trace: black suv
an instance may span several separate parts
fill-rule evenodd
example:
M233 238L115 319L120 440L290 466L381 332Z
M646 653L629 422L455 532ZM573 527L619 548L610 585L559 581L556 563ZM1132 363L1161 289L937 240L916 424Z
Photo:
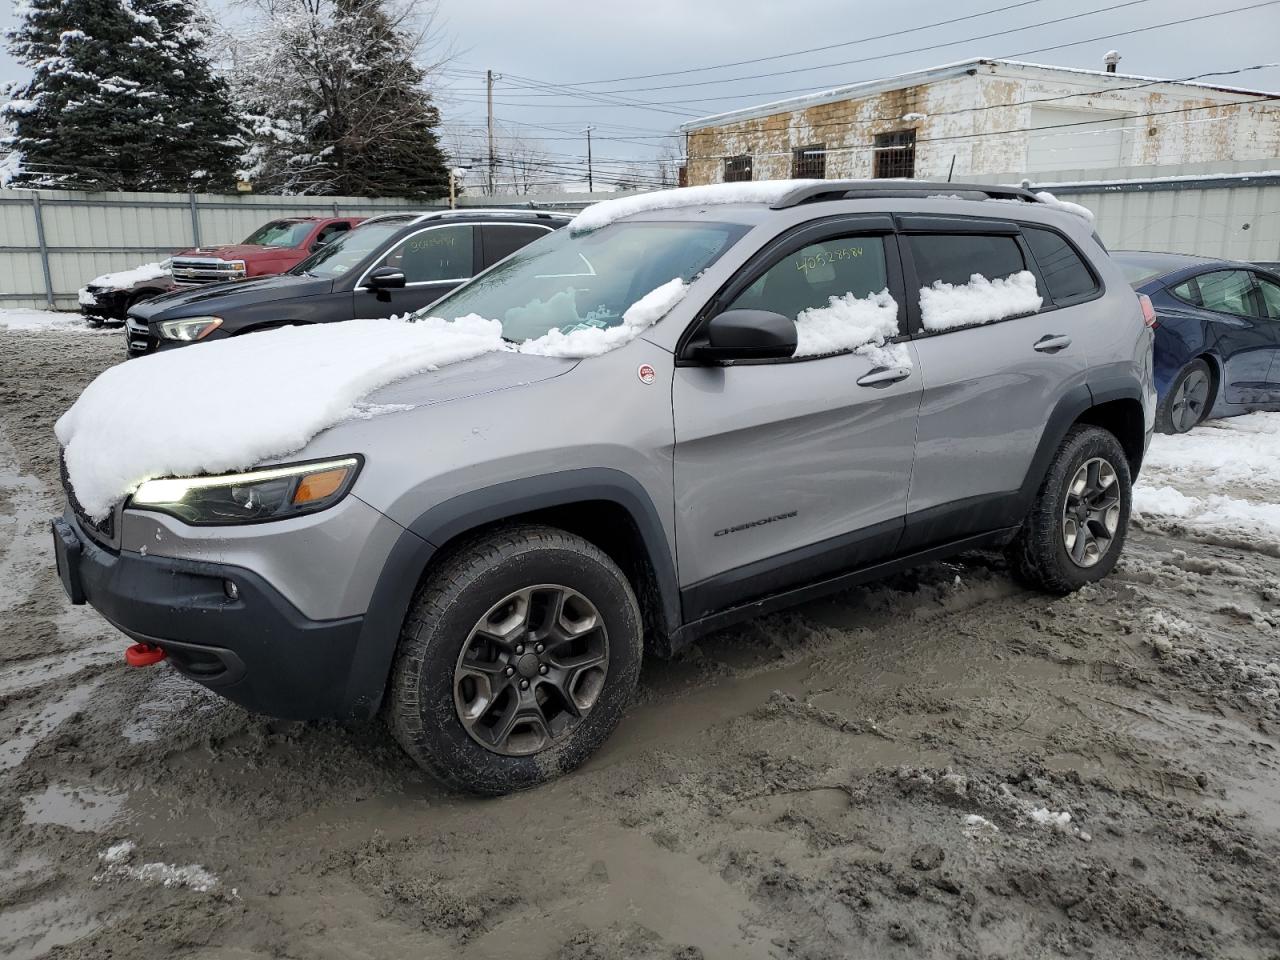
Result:
M414 311L430 304L492 264L570 221L568 215L529 210L474 209L386 215L374 218L329 242L285 274L179 290L132 306L125 319L128 356L139 356L163 349L287 325L385 317Z

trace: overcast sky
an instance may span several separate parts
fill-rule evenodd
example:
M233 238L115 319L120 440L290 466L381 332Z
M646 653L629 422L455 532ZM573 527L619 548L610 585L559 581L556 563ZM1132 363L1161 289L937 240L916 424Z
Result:
M440 103L447 126L446 145L482 154L483 78L472 74L489 68L502 75L495 88L495 113L571 165L586 154L581 129L593 124L596 161L655 157L662 141L656 138L685 120L781 97L977 56L1021 58L1043 63L1100 68L1106 51L1115 47L1123 56L1120 71L1176 78L1280 60L1280 0L1093 0L1087 4L1047 0L915 0L788 3L773 0L649 0L637 4L585 3L580 0L440 0L440 25L458 53L444 72ZM827 50L726 69L589 85L586 89L649 105L645 108L597 103L577 92L530 88L529 82L571 85L702 67L863 40ZM1274 67L1233 77L1207 78L1211 82L1280 91L1280 68ZM0 81L21 78L22 68L6 57L0 60ZM1188 22L1193 18L1248 6L1254 9ZM973 19L925 29L914 29L967 15ZM13 24L12 11L0 12L0 27ZM1057 23L1045 23L1089 11L1100 12ZM697 82L702 85L639 89ZM1088 42L1047 50L1080 39Z

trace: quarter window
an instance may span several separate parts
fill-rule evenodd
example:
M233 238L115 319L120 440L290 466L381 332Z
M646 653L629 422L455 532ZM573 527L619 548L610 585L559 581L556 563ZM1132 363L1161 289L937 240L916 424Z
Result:
M1253 282L1250 273L1240 270L1228 270L1202 274L1194 279L1199 295L1199 302L1205 308L1238 316L1257 317L1253 302Z
M1280 284L1258 276L1257 283L1267 315L1271 319L1280 320Z
M1090 296L1098 291L1099 287L1091 272L1080 256L1064 238L1050 230L1024 227L1022 231L1035 257L1049 295L1058 303L1069 302Z
M486 225L481 228L485 255L486 264L491 265L503 259L522 247L547 234L547 230L537 226L514 224Z
M377 266L397 267L405 273L406 283L421 283L470 278L474 272L473 266L474 256L473 227L469 225L454 225L429 229L415 234L396 246Z

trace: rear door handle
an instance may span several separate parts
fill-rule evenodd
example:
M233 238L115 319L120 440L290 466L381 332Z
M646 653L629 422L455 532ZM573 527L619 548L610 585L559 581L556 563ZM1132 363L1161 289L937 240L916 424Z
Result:
M1071 346L1072 341L1070 337L1063 335L1046 335L1036 342L1033 347L1036 351L1053 353Z
M877 368L857 379L856 384L862 386L885 386L900 381L909 377L911 372L910 368L894 367L890 368Z

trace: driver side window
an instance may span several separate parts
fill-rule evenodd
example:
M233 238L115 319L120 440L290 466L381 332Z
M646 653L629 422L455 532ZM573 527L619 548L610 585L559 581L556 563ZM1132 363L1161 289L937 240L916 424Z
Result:
M782 257L732 303L728 309L748 309L769 311L797 320L804 311L830 307L832 299L864 300L885 291L888 286L884 236L847 236L824 240Z
M375 267L394 267L403 271L408 284L471 278L474 272L473 265L474 252L473 227L469 225L452 225L428 229L413 235L393 248Z

